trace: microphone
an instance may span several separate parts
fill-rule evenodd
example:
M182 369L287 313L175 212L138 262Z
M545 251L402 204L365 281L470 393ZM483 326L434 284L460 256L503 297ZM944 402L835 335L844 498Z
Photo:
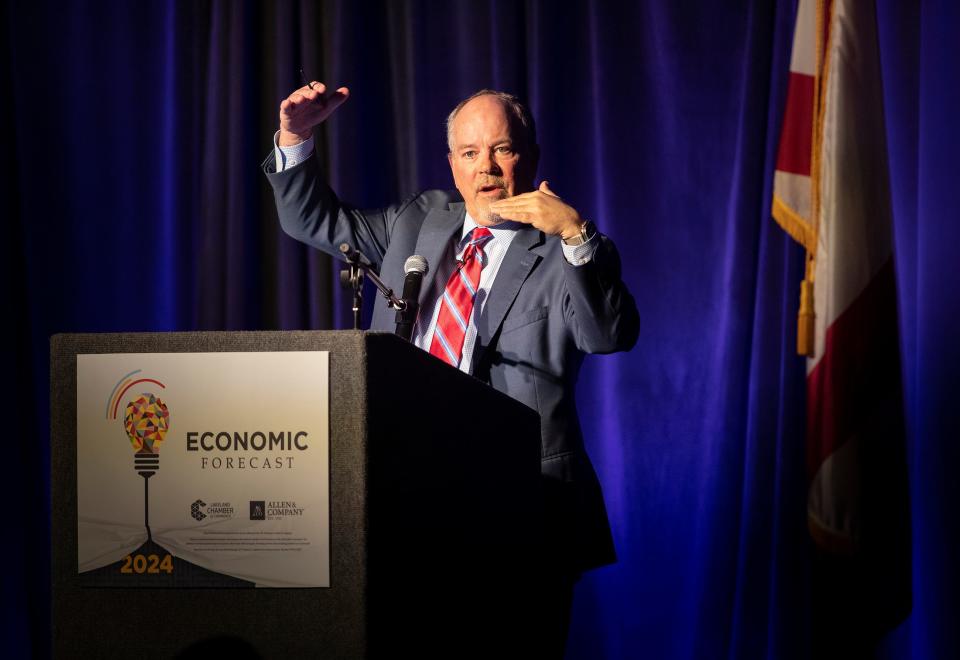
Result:
M396 334L405 340L410 341L414 325L417 317L419 305L418 300L424 277L429 270L427 260L421 255L412 255L405 261L404 268L406 274L401 299L404 304L403 309L398 309L396 316Z

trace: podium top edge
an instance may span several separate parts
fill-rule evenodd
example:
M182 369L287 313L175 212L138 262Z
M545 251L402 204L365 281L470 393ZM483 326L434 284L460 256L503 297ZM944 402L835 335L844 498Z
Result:
M76 353L186 352L302 351L315 350L325 350L336 347L359 347L372 341L408 343L391 333L353 330L266 330L262 331L199 331L91 333L57 333L50 336L50 355L60 355Z

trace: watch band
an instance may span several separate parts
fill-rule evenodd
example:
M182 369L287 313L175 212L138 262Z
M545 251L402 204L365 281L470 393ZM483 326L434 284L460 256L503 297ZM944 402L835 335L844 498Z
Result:
M579 233L567 238L560 238L565 245L572 246L578 246L587 242L596 232L594 224L590 221L585 221L580 227Z

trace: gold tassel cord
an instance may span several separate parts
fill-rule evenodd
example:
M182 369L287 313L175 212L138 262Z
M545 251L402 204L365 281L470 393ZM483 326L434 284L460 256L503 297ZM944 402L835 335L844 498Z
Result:
M801 283L800 292L800 304L798 314L797 349L798 354L808 357L813 357L815 344L815 314L813 300L813 282L805 278Z

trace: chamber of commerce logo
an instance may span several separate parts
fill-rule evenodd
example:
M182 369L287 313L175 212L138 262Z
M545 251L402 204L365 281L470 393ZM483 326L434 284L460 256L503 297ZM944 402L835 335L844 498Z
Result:
M266 510L265 501L250 501L250 520L265 520L265 514Z
M143 370L136 370L127 374L116 383L107 400L106 413L107 419L116 420L121 403L130 389L140 384L140 393L132 396L125 406L122 421L122 428L134 451L134 469L144 480L144 524L147 530L148 538L153 540L149 524L149 479L159 471L160 458L159 451L169 429L170 417L168 409L164 402L152 392L143 390L149 387L141 384L148 383L165 390L165 385L156 379L136 377Z
M205 507L207 505L202 500L198 499L193 503L191 505L191 517L198 521L201 521L207 517L205 513L203 512L202 507Z

